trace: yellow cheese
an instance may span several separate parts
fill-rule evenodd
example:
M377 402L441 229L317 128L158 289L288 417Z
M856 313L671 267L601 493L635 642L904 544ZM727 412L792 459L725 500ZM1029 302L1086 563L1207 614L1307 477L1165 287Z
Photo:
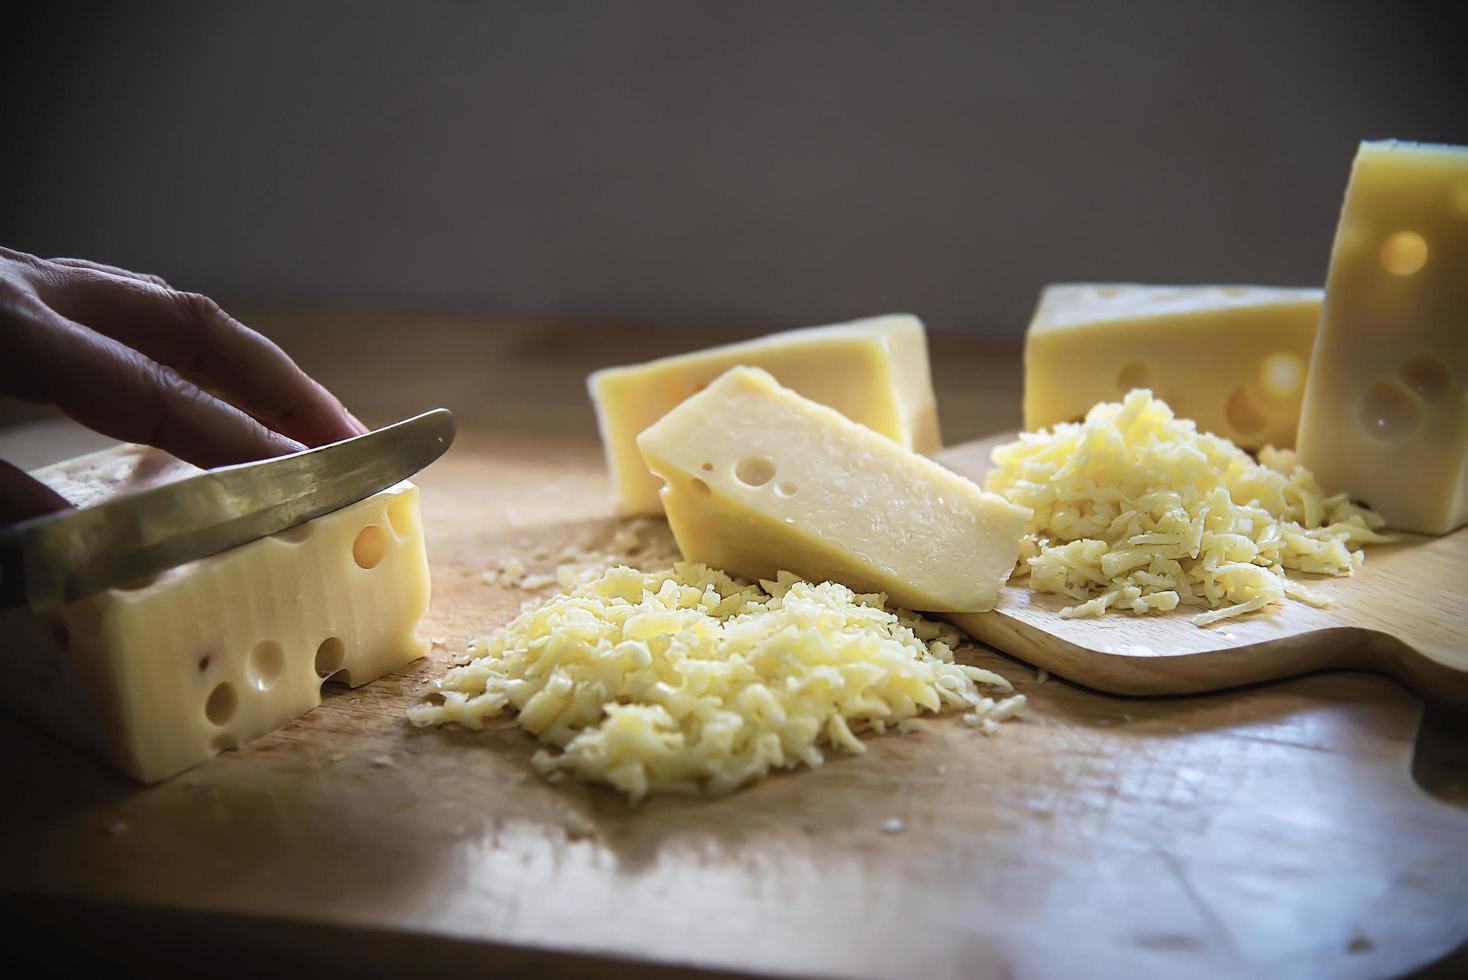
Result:
M1363 559L1360 545L1391 540L1376 532L1382 519L1352 504L1344 495L1326 496L1309 472L1295 463L1293 450L1263 449L1258 462L1223 438L1201 432L1144 389L1130 391L1121 402L1096 404L1080 424L1063 423L996 448L986 487L1034 511L1015 577L1038 592L1058 593L1078 601L1060 612L1063 618L1097 616L1115 608L1138 614L1165 612L1183 605L1209 609L1192 620L1201 627L1293 598L1316 602L1309 592L1286 578L1285 569L1328 575L1351 574Z
M408 716L416 725L453 724L476 729L508 708L522 727L559 751L536 753L534 767L553 777L563 773L612 786L637 800L650 793L728 793L777 769L822 765L828 750L864 753L858 733L908 730L920 713L962 708L965 723L989 733L1025 705L1000 674L954 662L959 637L952 628L884 607L877 596L860 596L838 583L811 584L786 573L757 585L744 585L702 565L682 564L648 575L624 566L611 569L542 604L528 606L514 621L474 645ZM975 683L996 688L998 698L980 692Z
M635 443L638 435L676 406L734 366L765 368L783 384L918 453L934 453L941 445L923 324L912 315L890 315L830 326L794 330L751 341L658 360L642 365L603 369L588 378L619 508L625 513L659 514L659 481L648 472Z
M1393 528L1424 533L1444 534L1468 522L1468 273L1468 149L1388 142L1362 144L1354 165L1332 253L1323 318L1309 375L1298 445L1301 459L1325 483L1371 505Z
M783 569L814 581L834 580L861 592L884 592L897 605L927 611L983 611L991 608L1014 563L1029 512L979 488L967 480L779 384L763 370L736 367L645 431L637 440L649 468L666 482L662 501L680 550L689 561L704 563L751 579L772 578Z
M143 783L161 780L288 723L320 703L320 687L326 678L357 686L395 670L426 653L426 643L414 631L429 602L429 578L416 487L405 482L312 522L181 567L127 589L115 589L68 605L52 617L14 609L0 616L8 669L0 703L99 755ZM192 470L154 450L123 446L35 474L77 502L91 502Z
M1094 404L1117 399L1133 388L1148 388L1199 427L1246 448L1293 447L1309 360L1320 312L1322 293L1319 289L1236 286L1169 286L1071 284L1046 287L1026 337L1024 404L1025 427L1032 431L1058 423L1080 421Z

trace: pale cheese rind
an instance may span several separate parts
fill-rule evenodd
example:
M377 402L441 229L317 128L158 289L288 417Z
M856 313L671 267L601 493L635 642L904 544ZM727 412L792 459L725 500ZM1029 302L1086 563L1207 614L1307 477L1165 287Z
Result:
M1271 445L1282 448L1294 446L1302 396L1323 297L1320 289L1247 286L1167 286L1124 284L1058 284L1045 288L1025 338L1024 424L1028 431L1082 419L1094 404L1116 400L1135 387L1153 390L1182 416L1194 419L1200 431L1211 432L1249 450Z
M767 370L783 384L918 453L932 453L942 446L929 366L925 330L919 318L903 313L826 326L787 331L754 340L656 360L645 364L599 370L589 377L588 385L596 411L619 510L631 514L660 514L659 480L647 471L635 441L641 432L731 368L745 365Z
M1370 505L1392 528L1440 535L1468 523L1468 258L1468 148L1386 142L1362 144L1355 161L1332 252L1323 317L1307 385L1298 444L1300 460L1326 484Z
M923 611L983 611L991 608L1016 559L1030 511L984 491L971 482L781 385L765 371L736 367L641 434L638 442L649 469L664 481L663 506L684 558L752 579L771 578L784 569L812 581L837 581L863 593L884 592L894 604Z
M0 691L1 704L103 758L141 782L156 782L276 729L319 704L324 676L358 687L426 654L427 643L415 630L430 601L429 575L416 487L405 482L299 527L178 568L133 589L115 589L68 605L52 617L15 609L0 616L12 673ZM188 469L152 450L123 446L38 474L76 499L104 499L96 478L114 480L111 493L159 482L150 473Z

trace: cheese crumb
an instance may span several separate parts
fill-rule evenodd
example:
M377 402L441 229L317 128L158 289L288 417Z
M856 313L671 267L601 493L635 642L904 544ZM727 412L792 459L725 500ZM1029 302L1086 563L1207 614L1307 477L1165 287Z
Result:
M1096 404L1082 423L1061 423L996 448L986 487L1035 512L1012 581L1026 580L1035 592L1060 594L1078 601L1060 612L1063 618L1098 616L1116 608L1138 614L1168 611L1182 605L1206 609L1192 621L1203 627L1293 598L1320 606L1329 602L1286 578L1286 569L1324 575L1350 575L1364 558L1360 545L1394 540L1378 532L1383 519L1339 494L1327 497L1309 471L1295 463L1293 451L1264 447L1257 462L1225 438L1201 432L1146 390L1136 389L1121 402Z
M655 523L648 518L638 517L623 522L614 531L604 551L585 545L563 549L560 563L556 570L556 578L562 590L569 592L603 575L608 569L622 565L645 570L670 567L680 557L665 524L661 539L654 534Z
M1024 706L1022 696L985 697L978 684L1011 696L1012 684L994 672L955 662L953 650L961 640L952 628L884 607L882 595L858 595L838 583L811 584L782 571L776 580L747 586L703 565L684 563L650 574L623 565L524 611L508 625L474 644L474 658L436 681L432 701L408 710L416 726L454 723L478 730L486 719L513 709L518 724L557 750L537 752L532 764L547 777L563 773L612 786L637 801L651 793L727 794L778 769L821 765L828 751L865 752L859 733L883 731L921 713L961 707L987 730Z
M573 840L582 840L594 836L596 832L596 825L583 814L576 810L567 810L564 815L563 827L568 839Z

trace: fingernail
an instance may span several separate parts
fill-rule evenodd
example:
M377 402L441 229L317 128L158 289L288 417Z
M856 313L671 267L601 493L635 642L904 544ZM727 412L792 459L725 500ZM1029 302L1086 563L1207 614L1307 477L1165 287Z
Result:
M365 434L371 430L352 413L344 408L343 410L348 418L358 428L358 434Z

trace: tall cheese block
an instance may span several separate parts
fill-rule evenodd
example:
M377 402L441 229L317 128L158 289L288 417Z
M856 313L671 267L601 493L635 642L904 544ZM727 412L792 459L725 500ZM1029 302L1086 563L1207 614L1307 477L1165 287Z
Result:
M781 383L918 453L930 453L942 448L924 327L917 317L901 314L859 320L844 324L787 331L748 342L717 347L633 366L609 368L591 374L588 384L596 410L619 509L626 513L660 514L659 481L649 473L636 446L637 435L734 366L758 367L772 373Z
M1314 472L1322 485L1367 503L1399 530L1443 535L1468 521L1468 248L1468 149L1393 142L1362 143L1354 164L1332 252L1322 322L1307 383L1298 444L1300 462Z
M1182 416L1195 420L1201 430L1220 435L1245 448L1294 446L1304 382L1321 308L1321 289L1242 286L1159 286L1124 284L1059 284L1045 288L1025 338L1024 427L1031 430L1080 419L1098 402L1117 401L1132 388L1149 388Z
M415 630L429 603L429 576L416 487L406 481L333 513L273 536L176 568L154 579L71 603L52 616L11 609L0 616L8 669L0 700L7 708L87 749L145 784L161 780L276 729L319 704L325 679L361 686L425 654L427 645ZM193 469L155 450L128 446L80 458L34 474L80 505L185 475Z

